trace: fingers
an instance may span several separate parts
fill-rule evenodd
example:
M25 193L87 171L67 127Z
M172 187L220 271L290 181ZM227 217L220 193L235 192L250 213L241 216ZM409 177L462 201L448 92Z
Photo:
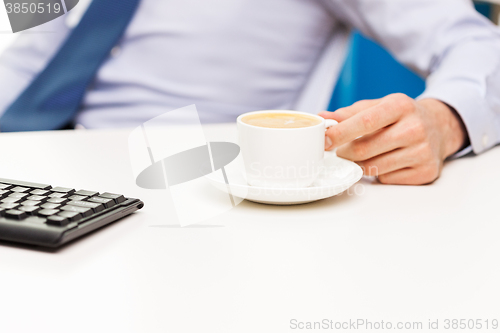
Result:
M348 107L340 108L333 112L325 111L318 113L318 115L326 119L333 119L339 122L343 121L358 113L359 112L374 106L380 102L380 98L375 100L365 100L359 101L355 103Z
M409 146L413 141L413 137L404 134L406 133L399 128L403 127L398 124L395 124L382 129L372 134L366 135L348 143L338 148L337 155L343 158L353 161L364 161L387 152L400 148Z
M321 115L327 116L340 122L339 125L330 127L326 133L330 138L332 142L332 146L326 148L329 150L342 145L364 135L369 134L394 123L403 117L403 115L411 113L416 110L416 105L414 100L403 94L394 94L385 97L379 100L367 100L358 102L347 108L340 109L331 115L321 113Z
M381 183L385 184L400 185L417 185L413 184L415 176L418 176L418 171L414 168L407 168L399 170L379 176L378 179Z
M430 111L407 96L402 94L393 94L378 100L370 100L358 102L347 108L340 109L333 113L319 113L323 117L339 121L338 125L331 127L326 131L327 143L331 143L327 150L338 147L337 156L355 161L364 168L365 175L378 176L380 183L413 185L430 183L438 178L443 165L441 137L436 129L435 121L429 120L429 115L433 115Z
M393 94L378 100L363 101L356 103L350 107L340 109L333 113L319 113L323 117L339 121L338 125L329 128L326 133L328 139L326 143L331 143L327 150L338 147L337 156L355 161L364 168L364 174L372 176L378 176L379 182L387 184L397 184L414 185L431 183L439 177L443 164L442 152L443 148L442 136L436 128L436 119L428 117L441 113L421 105L404 94Z
M381 103L368 109L361 111L349 118L341 122L337 125L329 128L326 133L330 138L332 142L332 146L327 149L330 149L341 146L346 143L354 140L359 137L373 132L396 122L401 117L402 113L400 109L392 107L390 103Z
M370 176L379 176L393 172L400 169L404 169L413 166L418 162L418 158L411 148L400 148L393 151L385 153L364 161L358 163L362 168L365 175ZM337 153L341 157L341 156Z
M379 181L384 184L414 185L420 185L432 183L434 181L439 177L439 172L437 173L434 171L429 171L424 166L419 168L408 168L402 169L382 175L378 177Z

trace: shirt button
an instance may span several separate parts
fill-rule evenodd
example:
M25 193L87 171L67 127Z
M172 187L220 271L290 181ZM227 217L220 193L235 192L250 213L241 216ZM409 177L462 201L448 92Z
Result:
M116 46L111 49L110 54L112 57L116 57L120 55L121 51L121 47L120 46Z
M487 148L486 147L488 143L488 137L485 133L482 138L482 142L483 148Z

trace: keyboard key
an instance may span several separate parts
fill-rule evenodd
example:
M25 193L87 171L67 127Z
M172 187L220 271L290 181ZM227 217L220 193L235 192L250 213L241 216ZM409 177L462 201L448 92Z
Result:
M75 212L80 213L83 217L87 217L93 214L93 210L90 208L86 208L75 206L70 205L66 205L61 208L61 210L66 211Z
M64 193L69 195L75 192L75 189L60 187L56 187L51 189L52 192Z
M30 190L30 188L23 187L17 186L19 187L15 187L10 191L21 193L29 192Z
M22 202L21 201L21 205L28 206L37 206L43 203L42 202L42 201L27 200Z
M62 216L56 215L52 216L49 216L46 223L49 225L60 226L65 226L70 222L68 218Z
M69 201L68 199L64 198L50 198L46 201L49 203L64 204Z
M19 193L15 192L11 194L7 197L18 198L23 198L30 195L28 194L30 193Z
M29 193L33 195L37 195L41 196L46 195L50 193L51 192L47 190L43 190L37 189L32 191Z
M71 201L67 204L69 205L86 208L90 208L95 212L99 212L103 210L105 208L103 204L91 202L81 201Z
M122 203L123 202L126 200L124 196L122 195L110 193L107 192L99 195L101 197L112 199L118 204Z
M35 223L40 224L45 224L47 220L48 219L36 216L28 216L23 222Z
M38 189L48 190L52 188L51 187L50 185L34 183L22 181L13 180L0 178L0 183L1 183L18 186L35 188Z
M69 199L75 201L81 201L87 199L87 196L73 195L68 198Z
M56 209L61 206L60 204L50 203L46 203L39 206L43 209Z
M7 218L18 220L22 220L26 218L27 216L28 215L24 212L19 210L12 209L6 211L4 216Z
M9 209L13 209L19 206L19 204L17 203L1 203L0 206L0 208Z
M66 211L62 211L57 215L62 216L68 218L71 222L75 222L78 221L84 217L79 213L78 212Z
M48 196L51 198L65 198L69 196L71 194L65 193L59 193L55 192L57 193L53 193Z
M26 213L30 215L36 215L36 214L41 208L37 206L24 206L22 205L17 208L17 209Z
M98 203L104 204L105 208L109 208L115 205L116 204L113 199L98 197L100 196L95 196L91 198L87 201Z
M22 200L21 198L10 197L6 197L0 200L3 203L16 203Z
M38 201L44 202L48 200L48 197L44 196L33 195L28 197L27 196L27 200Z
M39 211L38 210L37 214L42 217L47 217L53 215L55 215L60 211L56 209L43 209Z
M99 194L99 192L83 190L80 190L74 193L76 195L87 196L89 197L94 196Z
M7 190L0 190L0 198L5 197L12 193L11 191Z
M8 190L14 187L13 185L3 184L0 183L0 190Z

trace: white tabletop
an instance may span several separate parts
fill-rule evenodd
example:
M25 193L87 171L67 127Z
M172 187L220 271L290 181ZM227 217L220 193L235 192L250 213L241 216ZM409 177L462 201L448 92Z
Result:
M477 157L461 159L447 163L440 179L430 186L385 186L368 179L361 180L354 191L314 203L296 206L270 206L245 201L234 209L199 226L178 228L170 197L164 192L143 190L135 186L128 158L127 138L129 131L84 131L0 134L0 177L101 191L115 192L142 199L146 205L141 211L55 252L40 251L0 242L0 332L279 332L312 331L292 329L291 320L302 322L365 320L376 322L422 322L425 332L429 321L438 319L442 329L446 319L500 319L500 245L499 178L500 149L496 148ZM208 140L234 136L234 125L205 126Z

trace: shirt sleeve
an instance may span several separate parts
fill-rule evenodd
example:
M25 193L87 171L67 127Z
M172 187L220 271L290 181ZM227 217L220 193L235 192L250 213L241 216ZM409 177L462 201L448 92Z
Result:
M468 133L472 148L475 153L480 153L500 142L500 29L476 12L470 0L325 0L326 4L340 21L359 30L364 34L385 46L399 61L426 78L426 89L418 99L429 98L438 99L454 108L462 118Z

